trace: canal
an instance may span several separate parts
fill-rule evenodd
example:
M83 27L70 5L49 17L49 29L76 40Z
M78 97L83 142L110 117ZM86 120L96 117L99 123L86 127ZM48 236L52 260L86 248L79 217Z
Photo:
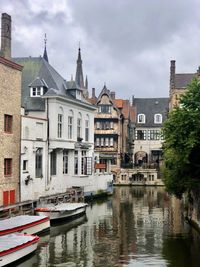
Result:
M14 266L27 267L51 267L55 266L64 267L111 267L116 266L120 267L125 266L141 267L145 266L158 267L196 267L200 266L200 235L186 223L181 216L181 204L179 200L168 196L163 187L115 187L113 197L93 203L88 207L86 216L76 219L73 223L61 224L51 227L50 233L42 236L37 251L29 257Z

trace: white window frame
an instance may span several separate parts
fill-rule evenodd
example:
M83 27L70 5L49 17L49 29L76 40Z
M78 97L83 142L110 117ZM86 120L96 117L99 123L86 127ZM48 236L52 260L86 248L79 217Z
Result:
M98 138L96 138L96 146L100 146L100 139Z
M44 91L43 88L44 87L31 87L31 97L37 97L42 96Z
M90 126L89 120L89 116L87 115L85 122L85 141L89 141L90 137L88 136L90 135L89 132L89 124Z
M157 113L159 114L154 114L154 123L157 124L161 124L162 122L162 114L161 114ZM158 118L159 118L159 119L158 120Z
M140 113L139 115L138 113L137 120L138 123L143 123L143 125L146 121L146 119L145 114Z
M57 128L58 126L57 132L57 136L58 138L62 138L62 134L63 122L63 115L62 114L58 114L58 123Z

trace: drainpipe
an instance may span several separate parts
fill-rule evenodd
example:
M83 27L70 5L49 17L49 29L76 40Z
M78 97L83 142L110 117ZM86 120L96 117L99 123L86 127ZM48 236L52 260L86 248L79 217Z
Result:
M46 189L49 183L49 102L47 97L46 101L47 99L47 174Z

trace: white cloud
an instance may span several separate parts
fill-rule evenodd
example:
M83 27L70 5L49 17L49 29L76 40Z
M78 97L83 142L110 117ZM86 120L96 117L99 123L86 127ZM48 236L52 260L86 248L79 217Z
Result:
M199 46L200 40L200 2L196 0L186 1L175 0L171 1L155 0L147 1L117 0L113 1L101 0L33 0L0 0L0 8L2 12L7 12L12 16L13 28L13 55L21 57L26 56L38 56L43 53L44 43L44 33L47 33L47 46L50 63L68 80L75 71L78 47L79 41L81 43L84 72L89 78L89 88L95 87L99 93L105 81L110 90L115 89L118 96L128 99L133 94L137 97L155 97L168 96L169 82L169 66L171 58L177 60L177 72L195 72L199 64L200 52Z

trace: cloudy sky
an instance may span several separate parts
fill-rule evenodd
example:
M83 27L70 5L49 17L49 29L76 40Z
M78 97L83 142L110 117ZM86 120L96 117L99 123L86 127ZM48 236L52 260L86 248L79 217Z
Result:
M79 41L81 47L84 75L88 74L90 93L94 86L98 95L105 82L109 90L115 90L118 97L129 99L133 95L137 97L167 97L169 88L169 76L170 60L176 59L176 69L178 73L189 72L194 73L200 64L200 0L194 0L121 0L0 0L0 10L11 15L13 28L12 37L12 53L13 57L38 56L43 54L44 44L44 34L47 33L47 47L50 64L66 79L70 79L75 73Z

